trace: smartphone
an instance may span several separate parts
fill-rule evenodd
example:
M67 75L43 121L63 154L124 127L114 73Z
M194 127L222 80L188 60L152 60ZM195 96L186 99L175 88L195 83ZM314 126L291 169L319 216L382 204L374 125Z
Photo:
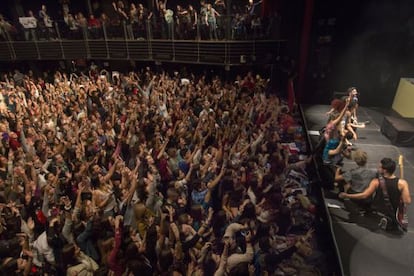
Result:
M90 192L85 192L81 193L81 199L82 201L87 200L92 200L92 193Z
M242 236L246 236L249 232L248 230L243 230L240 232Z

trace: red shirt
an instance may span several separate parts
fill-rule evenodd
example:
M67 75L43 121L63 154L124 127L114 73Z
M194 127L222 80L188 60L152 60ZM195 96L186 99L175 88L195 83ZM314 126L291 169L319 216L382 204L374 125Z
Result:
M108 257L108 265L109 269L113 271L115 276L122 276L123 272L125 271L125 267L124 263L119 260L117 260L117 255L119 251L121 245L122 231L121 229L117 229L115 232L115 246Z
M91 17L88 21L88 26L92 28L97 28L101 27L101 24L99 20L95 18L91 19Z
M20 132L18 132L16 131L17 138L13 138L9 137L9 145L12 150L15 151L19 148L21 147L21 143L19 142Z

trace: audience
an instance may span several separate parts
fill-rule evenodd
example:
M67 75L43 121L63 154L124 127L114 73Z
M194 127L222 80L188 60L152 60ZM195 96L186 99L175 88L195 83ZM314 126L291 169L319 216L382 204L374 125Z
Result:
M13 23L0 19L0 37L5 40L23 39L27 40L76 39L86 38L93 39L113 38L142 39L152 38L157 39L176 39L180 40L199 39L205 40L278 38L274 34L278 26L271 22L276 22L275 17L281 19L277 13L267 16L261 16L259 11L262 0L255 3L251 0L247 6L237 2L231 9L227 7L225 1L220 0L212 1L201 1L197 6L190 4L181 3L174 7L167 1L156 1L150 6L137 2L120 1L112 2L112 7L104 9L96 9L92 6L92 10L85 14L87 7L79 10L79 6L72 8L70 1L62 1L60 9L56 11L50 10L43 4L37 14L28 13L27 17L37 21L37 26L33 28L36 34L28 35L27 27L20 22L14 28ZM16 27L21 29L22 35L16 34ZM99 4L98 0L92 4Z
M2 273L32 275L73 275L81 272L87 275L106 275L109 271L115 275L199 275L247 275L305 273L318 270L315 265L321 258L313 233L314 207L308 195L308 178L306 168L311 158L304 158L294 145L300 138L297 133L301 121L287 112L284 101L265 93L268 81L258 75L253 78L251 73L233 83L226 83L216 76L209 81L203 76L157 73L147 68L111 79L108 74L83 74L79 76L58 72L53 77L45 79L22 74L21 82L8 73L1 84L4 103L0 109L0 160L1 256L0 269Z

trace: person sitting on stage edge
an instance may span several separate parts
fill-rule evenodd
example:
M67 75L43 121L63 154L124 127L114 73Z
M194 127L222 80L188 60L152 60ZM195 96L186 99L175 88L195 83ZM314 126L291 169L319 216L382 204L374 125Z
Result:
M358 149L352 152L351 156L355 163L356 163L357 167L344 172L342 172L340 168L337 169L335 177L335 181L339 184L343 184L343 190L349 194L353 194L362 193L368 186L372 179L376 178L376 171L372 169L366 167L368 156L366 152L360 149ZM354 211L359 212L361 209L365 211L369 210L371 203L372 199L373 198L369 197L365 199L359 199L345 200L344 204L348 210L352 213Z
M343 129L340 123L344 115L350 100L349 97L343 107L340 114L336 114L333 118L332 117L325 127L323 135L314 150L314 154L321 158L320 161L322 165L323 163L321 174L325 184L326 188L333 188L334 179L336 170L335 166L341 166L343 156L346 156L348 152L346 150L344 151L346 145L345 140L346 130Z
M339 198L364 199L371 197L375 191L375 195L372 206L378 213L383 214L388 225L381 225L387 230L398 230L398 222L395 215L399 207L401 200L404 204L403 208L405 209L405 205L410 204L411 200L408 184L406 180L398 178L394 173L396 168L396 162L389 158L383 158L380 163L378 170L379 175L382 175L385 181L385 187L392 210L386 203L387 196L385 195L381 186L379 178L374 178L370 183L367 189L360 193L353 194L351 193L340 193Z
M358 97L359 94L356 88L357 87L351 87L347 89L348 95L349 99L350 97L349 109L351 110L351 114L353 121L357 123L358 121L357 114L357 110L359 106L359 102Z
M348 98L344 107L340 114L330 120L326 126L324 136L325 144L323 149L322 158L324 165L337 165L343 159L341 154L343 150L344 140L345 135L346 137L346 131L342 127L340 123L342 119L349 104L350 99Z

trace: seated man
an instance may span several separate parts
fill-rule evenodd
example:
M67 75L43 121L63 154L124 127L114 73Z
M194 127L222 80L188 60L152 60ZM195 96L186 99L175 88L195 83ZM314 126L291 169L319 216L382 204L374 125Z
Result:
M367 159L368 157L366 152L359 149L352 152L351 156L355 163L358 166L342 173L338 167L335 177L335 181L339 183L344 182L344 191L351 194L362 193L368 186L372 179L376 178L376 172L374 169L370 169L366 167ZM371 203L372 199L373 198L369 197L365 199L354 199L348 200L344 202L347 209L352 212L357 211L361 208L364 210L369 210Z
M364 199L371 197L375 193L374 201L372 205L374 209L385 216L381 220L381 227L388 230L398 229L399 220L397 222L396 215L397 211L400 206L400 200L403 204L401 208L405 209L405 205L411 203L411 199L408 184L406 180L396 177L394 173L396 168L396 162L389 158L383 158L380 163L378 173L384 178L384 185L381 185L380 178L374 178L363 192L354 194L348 193L340 193L339 198ZM384 191L386 191L386 195L384 195ZM389 200L389 204L385 203ZM383 221L385 218L385 224Z

